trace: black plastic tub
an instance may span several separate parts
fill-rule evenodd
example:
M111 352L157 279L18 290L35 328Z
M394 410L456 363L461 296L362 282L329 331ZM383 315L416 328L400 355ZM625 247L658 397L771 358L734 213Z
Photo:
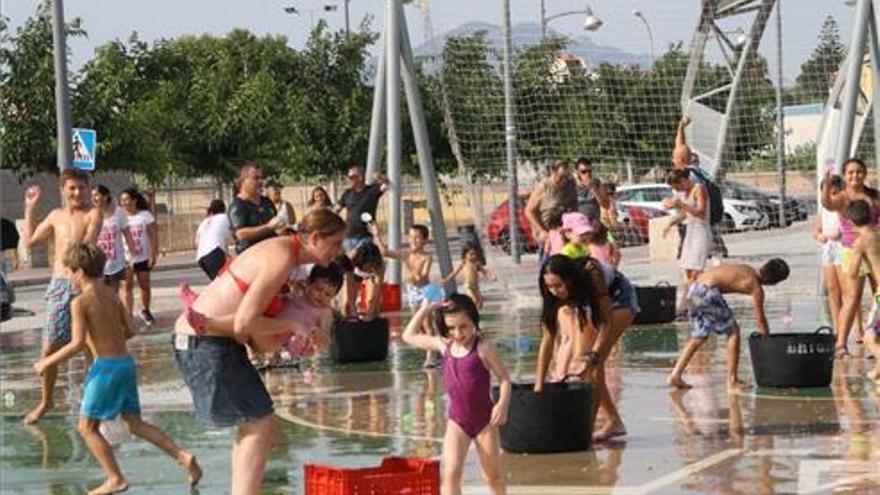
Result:
M387 358L389 343L389 328L388 319L378 318L370 321L354 320L342 320L335 322L331 330L330 355L333 361L340 363L366 362L383 361Z
M758 386L779 388L792 387L796 388L819 387L827 387L831 384L834 360L834 338L829 327L821 327L813 333L785 333L771 334L765 339L761 339L757 333L752 333L749 338L749 347L755 380Z
M675 320L676 300L676 287L665 283L661 283L654 286L636 286L635 289L641 311L634 319L634 324L650 324L667 323Z
M531 454L582 451L590 448L592 432L591 416L593 395L593 385L583 382L566 382L562 383L546 383L542 394L534 394L532 383L513 384L507 422L500 429L501 446L506 451L512 453L527 453ZM492 399L497 400L498 386L492 388Z

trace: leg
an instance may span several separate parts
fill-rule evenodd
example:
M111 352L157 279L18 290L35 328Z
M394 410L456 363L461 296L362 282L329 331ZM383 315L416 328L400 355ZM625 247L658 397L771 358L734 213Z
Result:
M594 435L595 440L602 441L626 434L625 427L608 388L605 373L605 366L612 350L627 327L632 323L633 313L627 308L618 308L613 310L610 329L611 337L599 343L596 351L600 358L601 363L594 373L593 377L597 392L596 409L595 417L601 412L603 417L607 422L603 428Z
M444 436L442 458L442 493L445 495L461 495L461 481L464 463L471 440L463 430L453 420L447 420L447 428Z
M877 332L877 328L869 328L865 333L865 337L864 341L869 351L874 357L874 368L868 372L868 377L875 381L880 382L880 336Z
M704 343L705 339L694 338L690 338L678 359L673 370L667 378L667 384L677 388L690 388L692 386L683 381L682 376L683 372L694 355L701 345Z
M29 412L24 416L24 424L33 424L40 420L48 411L54 407L54 402L53 398L54 392L54 387L57 377L57 366L51 366L46 368L41 376L41 401ZM53 344L48 342L44 342L41 351L40 358L45 358L53 354L63 346L63 343Z
M262 418L239 425L237 435L232 454L232 484L231 493L235 495L257 495L260 491L270 447L275 430L274 414L270 414Z
M838 320L839 325L835 353L836 357L842 357L848 354L846 350L850 330L857 315L861 300L863 280L859 279L858 274L842 274L841 280L842 286L843 302Z
M343 314L345 318L350 318L357 315L357 304L358 294L360 287L360 281L359 283L352 272L346 272L344 279L343 304Z
M134 271L132 267L129 267L126 272L126 277L123 286L124 287L122 300L125 307L130 314L132 314L134 308L133 306L134 302L133 293L134 275Z
M827 265L823 267L823 273L828 294L828 304L831 315L833 332L837 334L839 327L838 321L842 303L840 276L840 272L839 268L833 265Z
M121 472L110 445L99 432L100 420L82 417L78 424L78 430L91 452L99 463L107 478L103 484L89 492L89 495L110 494L125 491L128 485Z
M140 297L143 310L148 312L150 311L151 293L151 289L150 272L148 271L136 272L138 285L140 290Z
M432 350L427 350L425 354L425 361L423 364L423 368L435 368L438 364L436 352ZM432 336L437 335L433 323L433 322L430 318L423 321L422 330L425 335Z
M477 436L475 440L476 447L482 471L487 484L492 495L504 495L506 490L500 455L501 454L499 432L498 428L493 426L487 426Z
M727 369L727 382L728 390L738 390L748 386L738 379L738 368L740 349L740 330L738 325L734 325L728 336L727 346L726 351L728 364Z
M170 437L169 437L160 429L148 423L144 422L140 414L130 413L124 413L121 418L126 422L131 433L151 443L161 449L187 470L190 486L195 486L199 481L202 475L202 471L198 464L194 455L179 448Z

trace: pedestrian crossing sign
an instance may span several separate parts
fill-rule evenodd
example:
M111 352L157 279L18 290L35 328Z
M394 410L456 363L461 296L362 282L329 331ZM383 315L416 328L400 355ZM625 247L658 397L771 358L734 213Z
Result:
M74 128L72 131L72 137L71 141L73 150L73 167L78 169L87 170L95 170L96 148L96 131L92 129L86 129Z

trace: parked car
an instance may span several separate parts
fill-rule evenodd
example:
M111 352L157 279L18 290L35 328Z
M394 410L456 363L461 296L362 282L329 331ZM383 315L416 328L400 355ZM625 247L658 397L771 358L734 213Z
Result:
M510 253L510 238L509 234L510 220L510 213L509 202L506 200L501 203L496 208L490 215L487 227L487 234L490 244L496 246L500 246L506 253ZM521 250L525 252L534 252L538 250L538 243L533 234L531 226L524 213L524 209L530 193L527 191L522 191L518 194L517 205L517 213L519 229L519 238Z
M653 218L668 215L668 211L662 209L649 206L636 205L632 204L624 205L618 203L618 222L624 226L619 229L618 237L620 238L622 246L627 246L647 243L649 240L649 221ZM621 209L625 212L621 214Z
M722 199L724 204L724 215L722 226L723 231L727 232L740 231L764 228L769 224L769 217L752 201L739 200L726 197ZM669 185L660 183L640 184L618 186L616 193L617 201L626 206L633 206L648 207L658 210L662 210L662 200L673 195L674 191Z
M753 201L768 215L770 227L784 227L796 221L806 220L808 216L808 209L805 203L797 198L786 197L785 204L785 224L781 225L779 219L779 211L781 202L778 195L766 192L738 181L725 180L718 183L724 197L738 200Z

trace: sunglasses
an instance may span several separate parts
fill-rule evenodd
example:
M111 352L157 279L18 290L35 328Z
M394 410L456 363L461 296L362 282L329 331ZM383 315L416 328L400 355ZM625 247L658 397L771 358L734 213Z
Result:
M587 175L592 173L592 169L578 169L577 172L582 175Z

